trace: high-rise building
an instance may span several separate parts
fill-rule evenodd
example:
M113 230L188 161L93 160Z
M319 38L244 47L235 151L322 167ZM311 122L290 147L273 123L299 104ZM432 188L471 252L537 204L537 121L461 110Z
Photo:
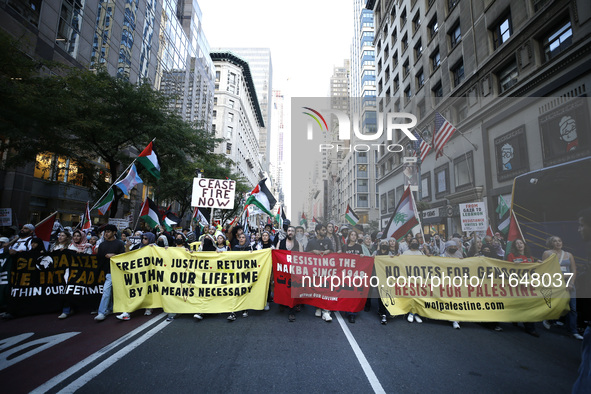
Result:
M212 52L211 56L215 67L215 89L213 123L213 128L217 137L226 140L216 148L216 153L224 154L235 162L239 173L241 174L252 188L264 177L264 170L261 163L259 151L259 130L265 125L248 62L231 52Z
M272 139L277 141L273 145L271 152L273 159L270 163L270 174L273 180L273 194L276 195L279 202L284 202L285 198L284 193L284 187L286 163L284 152L286 137L285 116L284 109L285 101L284 96L280 90L273 90L272 119L271 129L276 131L276 138Z
M269 48L246 48L233 47L229 48L222 48L218 51L229 51L239 56L248 62L262 114L265 126L260 128L259 133L259 152L262 156L262 163L265 171L269 171L269 159L271 156L271 149L269 141L271 140L271 133L275 131L271 128L272 122L272 105L273 91L272 86L273 70L272 65L271 52Z
M374 134L376 130L375 99L375 53L373 45L373 13L365 8L366 0L353 0L354 12L354 31L351 51L350 92L351 92L350 107L351 121L359 120L359 130L364 134ZM375 165L377 157L377 151L355 151L358 142L364 142L353 137L352 141L342 153L342 161L339 167L339 195L336 199L336 214L344 223L344 215L348 205L353 209L360 219L360 223L369 223L378 219L378 212L376 184L371 181L375 179Z
M500 196L510 202L514 179L517 175L559 163L570 162L590 152L589 127L582 127L587 137L580 140L576 149L569 149L561 137L563 121L567 132L576 117L579 124L589 124L589 102L577 99L589 95L586 87L591 85L591 9L587 0L502 0L478 2L459 0L399 0L369 0L366 7L374 12L378 113L399 112L415 114L419 122L414 128L432 144L434 134L445 119L457 129L444 147L439 158L432 150L418 167L404 162L411 162L414 148L409 138L398 129L393 141L381 140L382 144L398 143L404 147L404 152L381 151L378 157L378 182L380 198L381 226L385 226L406 186L410 184L415 190L423 212L424 232L461 233L459 203L485 202L494 228L499 223L495 213ZM564 143L565 154L558 154L554 145ZM507 167L506 157L511 157L512 163Z
M209 47L200 25L201 15L197 1L145 0L129 1L115 0L59 1L37 0L29 1L10 0L0 3L0 17L2 29L18 39L29 56L50 60L81 68L104 69L110 74L134 83L148 83L172 96L170 107L186 120L199 122L203 128L210 130L213 109L214 69L209 53ZM71 175L77 172L76 164L65 158L50 154L38 155L37 162L18 169L0 173L0 207L12 207L19 222L36 222L57 209L62 223L69 224L77 221L85 206L86 201L93 200L87 188ZM121 212L130 210L128 199L121 204Z

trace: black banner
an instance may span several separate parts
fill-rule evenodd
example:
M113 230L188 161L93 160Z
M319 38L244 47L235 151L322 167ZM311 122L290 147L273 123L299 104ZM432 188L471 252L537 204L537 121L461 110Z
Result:
M34 252L22 252L12 256L12 267L10 277L10 294L7 301L9 312L17 316L61 311L64 306L88 306L97 307L101 297L106 274L103 267L99 267L97 255L79 254L73 251L67 250L46 254L41 254Z

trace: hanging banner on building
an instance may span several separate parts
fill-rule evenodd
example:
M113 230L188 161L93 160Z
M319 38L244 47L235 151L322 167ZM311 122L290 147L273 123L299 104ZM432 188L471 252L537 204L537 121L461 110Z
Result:
M252 252L205 252L191 253L182 248L171 247L167 249L155 246L150 246L111 258L111 271L113 286L115 312L130 312L142 308L163 308L166 313L216 313L233 312L250 309L261 310L265 307L271 271L271 249Z
M412 312L428 318L452 321L498 322L538 322L544 320L557 319L568 311L569 294L565 286L572 277L562 274L555 254L542 263L520 264L482 257L459 259L421 256L375 257L375 271L380 283L379 290L381 298L390 314L399 315Z
M235 191L236 190L235 181L231 180L225 180L201 178L194 178L193 185L191 206L196 207L210 208L233 209L234 207Z
M273 250L274 274L274 301L279 304L291 307L298 304L306 304L333 311L357 312L363 309L368 295L369 285L373 264L373 258L349 254L332 254L321 256L310 253L302 253L279 250Z
M73 251L66 250L47 254L40 254L36 252L20 252L12 257L12 267L10 277L10 296L7 301L9 311L14 315L23 315L53 312L59 311L66 304L73 306L87 305L96 307L100 301L106 276L103 268L99 266L96 255L79 254Z
M487 216L486 207L484 202L472 202L474 203L459 204L462 231L469 232L469 233L477 231L486 231L488 227L488 223Z

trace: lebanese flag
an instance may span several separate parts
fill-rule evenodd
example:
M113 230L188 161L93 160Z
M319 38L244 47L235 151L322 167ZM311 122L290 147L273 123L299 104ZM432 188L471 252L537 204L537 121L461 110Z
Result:
M153 148L153 144L151 141L146 148L141 152L137 159L137 161L145 167L156 179L160 179L160 166L158 156L156 152Z
M248 198L245 203L247 205L253 204L268 215L272 217L274 216L271 211L277 202L275 198L265 185L266 178L261 180L257 186L253 190Z
M89 207L89 203L87 202L86 206L86 210L84 215L83 216L81 229L86 232L88 230L91 228L91 220Z
M160 218L158 206L149 198L147 197L143 204L141 210L140 217L149 225L153 228L161 224L159 223L161 222Z
M383 238L395 238L397 241L401 239L416 226L420 223L417 218L413 199L411 194L410 187L407 187L404 192L383 233Z
M46 251L49 250L50 239L53 230L53 226L58 212L56 211L35 226L35 235L43 241Z

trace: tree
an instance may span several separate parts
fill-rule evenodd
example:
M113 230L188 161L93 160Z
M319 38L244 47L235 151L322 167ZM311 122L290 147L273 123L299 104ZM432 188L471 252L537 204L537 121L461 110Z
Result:
M35 161L38 154L48 152L77 162L79 176L84 179L84 184L97 190L96 197L100 196L144 147L155 138L161 163L167 176L182 178L179 173L190 167L197 160L206 160L220 140L211 133L185 121L168 110L170 98L155 90L148 84L135 84L112 77L103 71L95 73L86 70L62 68L65 75L48 77L41 76L38 71L43 64L29 60L20 53L14 43L3 37L0 41L0 48L11 52L6 56L13 61L0 63L0 92L4 102L10 102L0 113L0 152L11 152L1 166L8 168ZM115 187L115 197L110 214L115 215L122 192ZM155 184L148 174L142 178L149 184ZM170 162L174 169L166 170Z

